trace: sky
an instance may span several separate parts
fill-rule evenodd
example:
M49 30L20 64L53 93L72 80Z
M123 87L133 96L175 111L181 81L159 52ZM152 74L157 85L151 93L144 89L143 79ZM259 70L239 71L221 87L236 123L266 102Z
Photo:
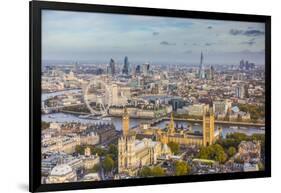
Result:
M116 62L123 63L124 57L128 56L130 63L140 64L147 62L161 64L161 63L172 64L195 64L200 62L200 53L203 52L205 64L238 64L241 59L248 60L255 63L264 65L265 47L265 25L262 23L195 19L131 15L79 12L65 11L43 10L42 15L42 55L43 61L86 61L108 63L112 57Z

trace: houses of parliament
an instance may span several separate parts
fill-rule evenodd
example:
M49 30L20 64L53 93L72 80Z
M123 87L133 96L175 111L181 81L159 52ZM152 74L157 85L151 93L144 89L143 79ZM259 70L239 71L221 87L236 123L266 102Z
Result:
M206 146L214 144L215 140L220 136L221 129L217 132L215 132L215 127L214 120L215 122L214 114L212 110L213 109L204 108L203 118L202 129L203 127L202 133L196 133L190 130L182 130L182 129L178 131L175 130L175 125L174 121L173 114L171 114L170 121L167 132L160 129L157 129L156 135L156 139L162 142L163 143L173 142L177 143L181 145L189 145Z
M170 149L167 144L170 142L174 142L183 145L190 145L207 146L213 144L217 138L218 134L215 134L214 127L214 115L212 111L204 111L203 120L203 132L199 134L191 131L183 131L185 130L176 131L173 114L171 114L170 122L166 131L159 129L152 128L148 128L142 131L141 132L150 137L144 138L140 140L136 138L136 134L129 131L129 114L125 107L122 119L122 136L118 140L118 173L127 173L131 175L135 175L140 167L147 165L153 165L157 164L157 159L161 157L168 158L172 153ZM152 138L157 139L152 141Z
M166 156L171 155L171 151L167 144L164 144L159 141L154 141L146 138L141 140L137 140L135 134L129 131L129 115L125 107L124 112L122 119L122 136L118 140L118 172L121 173L125 172L131 175L135 175L140 167L147 165L153 165L157 163L157 159L161 156Z

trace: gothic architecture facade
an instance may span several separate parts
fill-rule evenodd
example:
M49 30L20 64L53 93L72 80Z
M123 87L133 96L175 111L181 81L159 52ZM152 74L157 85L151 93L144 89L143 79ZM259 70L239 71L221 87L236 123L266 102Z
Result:
M167 145L162 143L158 141L153 141L150 139L145 138L141 140L137 140L134 134L130 133L129 128L129 114L125 108L122 120L122 126L123 124L122 132L122 136L118 140L118 173L127 173L130 175L135 175L139 168L146 165L153 165L157 163L157 158L161 156L167 155L172 153L171 152Z
M167 144L165 143L174 142L183 145L192 145L205 146L212 145L215 141L219 135L214 130L215 126L214 125L214 120L215 122L214 115L212 109L208 110L208 108L204 108L203 121L202 125L203 129L202 133L195 133L191 131L187 131L181 130L177 132L175 129L175 125L173 115L172 113L171 116L170 121L167 132L160 129L157 130L156 136L157 140L161 141L161 142Z
M191 145L206 146L214 144L214 143L217 138L219 133L215 134L214 127L214 114L211 108L209 111L207 107L204 111L203 122L203 129L202 133L195 133L191 131L183 130L176 131L175 124L173 115L171 113L170 122L166 131L161 129L149 128L144 131L144 133L156 137L156 141L151 140L154 137L144 138L141 140L136 139L136 135L129 130L129 114L125 107L122 119L122 136L118 140L118 173L127 173L134 176L140 167L147 165L152 165L157 164L157 159L164 156L171 155L171 151L167 144L170 142L174 142L183 145Z

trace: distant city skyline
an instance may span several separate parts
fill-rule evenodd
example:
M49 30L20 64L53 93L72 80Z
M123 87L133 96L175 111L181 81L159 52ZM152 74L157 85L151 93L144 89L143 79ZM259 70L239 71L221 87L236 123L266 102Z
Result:
M195 19L143 16L112 14L80 12L43 10L42 15L42 59L45 61L87 61L108 63L112 57L117 63L122 63L127 55L131 64L139 64L144 62L170 64L199 64L201 51L204 53L204 64L238 64L241 59L248 60L257 64L264 64L265 51L265 27L263 23L227 21Z

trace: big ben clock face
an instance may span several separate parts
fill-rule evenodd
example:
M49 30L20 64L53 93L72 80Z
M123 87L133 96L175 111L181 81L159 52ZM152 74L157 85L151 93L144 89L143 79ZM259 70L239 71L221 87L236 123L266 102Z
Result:
M40 184L51 189L63 184L68 188L68 184L87 184L87 187L122 186L139 183L143 184L194 181L213 179L226 179L234 176L241 177L268 176L270 172L270 153L266 148L270 139L270 124L267 117L270 113L269 71L270 67L269 17L244 15L210 13L140 8L116 7L91 5L50 3L37 3L33 3L40 22L35 22L34 33L40 32L38 43L32 50L39 55L32 64L33 68L40 69L39 82L32 81L32 87L41 89L40 97L33 97L40 106L37 126L41 128L37 143L41 144L39 153L33 156L39 157L38 165ZM34 119L37 113L31 113Z

